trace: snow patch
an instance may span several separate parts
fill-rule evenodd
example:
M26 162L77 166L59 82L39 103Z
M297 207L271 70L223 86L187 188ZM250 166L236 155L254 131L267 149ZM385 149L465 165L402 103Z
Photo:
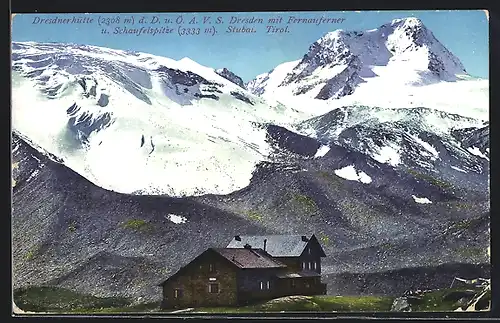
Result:
M354 166L355 165L350 165L334 171L334 173L338 176L347 180L356 181L366 184L368 184L372 182L372 180L367 174L362 171L357 171Z
M466 173L468 172L464 170L455 166L450 166L451 168L464 173Z
M323 145L319 147L314 157L315 158L323 157L324 156L329 152L331 148L328 146Z
M358 173L360 182L367 184L371 183L372 181L371 177L370 177L365 173L361 171L359 172Z
M39 169L35 169L30 175L27 179L26 182L28 182L39 174L40 170L39 172Z
M433 202L431 201L427 198L423 197L418 197L414 195L412 195L412 196L416 203L423 204L430 204Z
M469 147L467 150L472 154L485 159L489 161L489 158L481 152L479 148L475 146L473 147Z
M417 136L411 136L414 140L424 148L425 148L426 152L422 152L423 154L427 154L428 151L431 155L433 159L435 159L439 158L439 154L438 152L434 147Z
M185 217L173 214L168 214L167 217L169 220L177 224L186 223L187 221L187 219Z
M397 166L400 162L400 155L398 149L395 145L390 145L382 147L381 147L378 153L374 154L373 157L375 160L381 163L386 163L392 166Z

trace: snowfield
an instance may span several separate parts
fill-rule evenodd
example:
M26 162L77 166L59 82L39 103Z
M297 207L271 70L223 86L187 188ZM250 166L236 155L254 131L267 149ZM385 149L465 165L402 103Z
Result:
M144 54L131 54L90 46L76 47L69 45L46 45L14 43L14 63L12 97L14 130L31 139L46 151L61 158L66 165L101 187L123 193L146 194L167 194L173 196L199 195L209 193L226 194L247 186L257 163L266 159L270 152L265 131L255 124L269 122L286 124L303 118L300 114L286 109L275 108L218 75L213 69L204 67L188 59L176 61ZM197 73L183 83L192 84L198 75L208 80L208 84L180 85L172 78L180 73L168 75L159 73L157 68L165 67ZM95 86L95 95L88 95L79 83L83 78L88 87ZM204 95L217 95L217 99L193 97L192 92ZM100 93L105 93L108 103L103 106ZM235 97L236 92L249 103ZM68 130L68 124L73 117L72 127ZM216 89L209 93L210 86Z

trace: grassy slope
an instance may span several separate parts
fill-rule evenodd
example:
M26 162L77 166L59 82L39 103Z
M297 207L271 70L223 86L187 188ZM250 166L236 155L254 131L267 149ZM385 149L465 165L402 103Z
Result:
M267 302L260 304L241 307L198 308L193 312L229 313L261 312L302 311L319 311L358 312L362 311L375 312L385 312L390 311L393 300L393 297L369 296L332 296L323 295L319 296L302 296L287 300L280 299Z
M140 312L149 309L158 307L158 304L146 304L132 305L129 299L118 297L112 297L102 298L75 292L67 289L55 287L31 287L14 291L14 301L19 308L24 311L39 312L87 313L100 312L126 312L135 311Z
M160 311L158 303L152 303L132 304L131 300L117 297L101 298L78 293L65 289L53 287L33 287L28 289L19 289L14 292L14 300L17 306L24 311L41 312L74 313L111 313L134 312L140 313ZM294 311L345 312L386 312L390 311L395 297L381 296L338 296L322 295L320 296L303 296L287 297L257 304L239 307L227 307L197 308L192 312L196 313L237 313ZM453 311L457 309L456 300L445 298L452 292L464 290L467 288L456 288L433 291L425 294L421 302L412 306L412 311L416 312L435 311Z

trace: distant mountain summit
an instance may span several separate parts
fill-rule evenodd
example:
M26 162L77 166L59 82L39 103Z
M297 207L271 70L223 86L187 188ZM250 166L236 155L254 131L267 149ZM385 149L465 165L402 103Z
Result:
M217 69L215 72L219 75L227 79L228 80L244 89L245 89L245 85L241 77L238 76L226 68L221 68L223 69Z
M375 80L410 85L422 85L445 81L454 81L467 73L460 60L438 41L434 35L419 19L411 17L402 19L396 19L375 29L364 31L351 31L337 30L328 33L312 44L307 52L301 60L281 64L271 71L260 75L248 84L248 90L260 96L266 92L283 91L291 95L305 95L312 98L324 100L340 98L352 94L360 84L371 82Z

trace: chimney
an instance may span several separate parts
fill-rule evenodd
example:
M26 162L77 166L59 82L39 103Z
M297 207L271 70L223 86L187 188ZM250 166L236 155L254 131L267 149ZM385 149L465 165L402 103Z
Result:
M244 245L245 250L246 249L251 249L251 245L247 243Z
M264 243L263 250L266 251L266 249L267 239L264 239Z
M238 235L237 235L234 237L236 241L241 241L241 237Z
M308 236L303 236L301 237L302 241L307 242L310 240L306 237Z

